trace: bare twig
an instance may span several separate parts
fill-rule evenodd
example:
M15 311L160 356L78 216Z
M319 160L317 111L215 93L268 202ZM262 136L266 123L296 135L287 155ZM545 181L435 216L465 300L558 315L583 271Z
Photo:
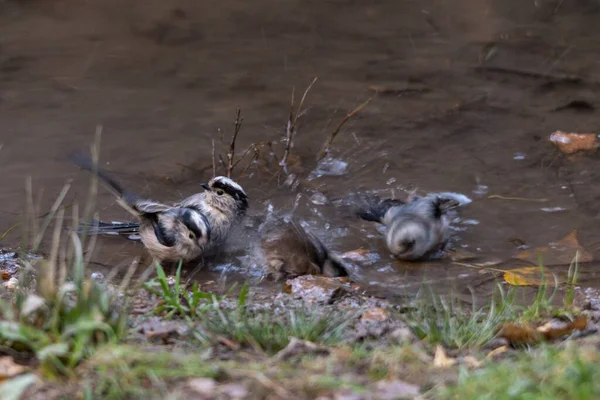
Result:
M297 109L294 110L295 89L292 90L292 94L289 117L286 126L286 145L285 149L284 154L279 164L283 169L286 174L289 174L287 168L287 163L289 156L293 143L294 136L297 130L297 122L299 117L302 113L302 108L307 95L310 90L314 84L317 80L317 77L315 77L305 90L302 97Z
M234 166L235 146L236 140L240 130L243 120L240 115L241 115L241 109L238 107L236 111L236 118L234 124L234 130L229 147L229 151L227 154L227 158L228 162L227 167L227 175L230 179L231 177Z
M253 144L252 146L254 147L254 153L250 160L242 172L240 173L239 178L243 177L246 172L250 167L254 161L258 159L260 155L260 152L257 146Z
M360 105L348 113L345 117L337 127L331 134L328 139L325 143L322 149L317 158L317 162L318 161L322 160L327 154L331 145L339 133L344 124L365 107L374 99L375 95L368 99Z

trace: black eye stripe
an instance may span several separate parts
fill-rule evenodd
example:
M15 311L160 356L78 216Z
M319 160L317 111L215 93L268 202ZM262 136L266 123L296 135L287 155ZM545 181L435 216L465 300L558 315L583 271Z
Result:
M214 190L215 189L220 189L231 196L239 200L243 199L248 197L243 192L231 186L219 181L215 181L213 185Z

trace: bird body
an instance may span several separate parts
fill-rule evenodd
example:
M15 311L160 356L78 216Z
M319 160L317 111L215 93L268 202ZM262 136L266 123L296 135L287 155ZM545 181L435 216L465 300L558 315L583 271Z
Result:
M386 238L386 244L391 253L399 259L414 261L429 258L433 258L447 247L451 236L449 211L459 206L460 202L450 194L439 193L441 194L431 194L422 197L414 196L410 198L405 202L391 199L382 200L376 196L364 197L360 200L357 212L358 216L365 220L383 223L387 227Z
M331 277L349 276L346 268L339 258L332 253L317 236L306 230L298 223L292 220L277 219L276 221L267 222L266 226L260 234L260 246L264 256L263 261L267 274L278 280L285 278L291 278L303 275L323 275Z
M119 204L138 218L139 223L109 224L100 222L90 226L88 233L139 233L142 242L152 257L160 261L173 262L188 262L201 256L209 249L221 243L226 237L231 227L243 217L248 206L248 198L240 185L225 177L215 177L207 184L203 184L206 192L193 195L175 205L168 205L142 198L126 191L104 170L93 165L91 160L81 157L75 157L71 160L81 168L96 174L109 190L117 196Z

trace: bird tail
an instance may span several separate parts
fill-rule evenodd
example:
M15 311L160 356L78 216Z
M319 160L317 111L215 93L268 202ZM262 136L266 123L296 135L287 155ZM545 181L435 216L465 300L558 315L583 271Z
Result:
M93 221L89 223L81 223L78 229L79 233L84 233L90 235L134 235L139 233L139 223L125 223L113 222Z
M387 211L393 207L405 205L406 203L400 200L394 199L387 199L383 200L374 194L369 196L364 196L358 197L355 203L355 214L364 220L376 222L382 222Z
M82 155L70 155L70 161L77 166L96 175L107 188L111 192L120 200L119 202L121 206L134 215L138 216L139 214L135 206L140 199L139 197L124 190L122 186L113 178L110 175L107 171L95 164L93 162L90 158Z

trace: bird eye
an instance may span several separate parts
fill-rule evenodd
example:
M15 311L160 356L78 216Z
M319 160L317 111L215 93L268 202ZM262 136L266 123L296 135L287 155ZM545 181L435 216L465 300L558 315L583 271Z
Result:
M194 238L194 234L193 233L189 233L189 238L193 240Z
M224 194L224 191L220 189L217 189L216 191L217 195L221 196L222 195Z

